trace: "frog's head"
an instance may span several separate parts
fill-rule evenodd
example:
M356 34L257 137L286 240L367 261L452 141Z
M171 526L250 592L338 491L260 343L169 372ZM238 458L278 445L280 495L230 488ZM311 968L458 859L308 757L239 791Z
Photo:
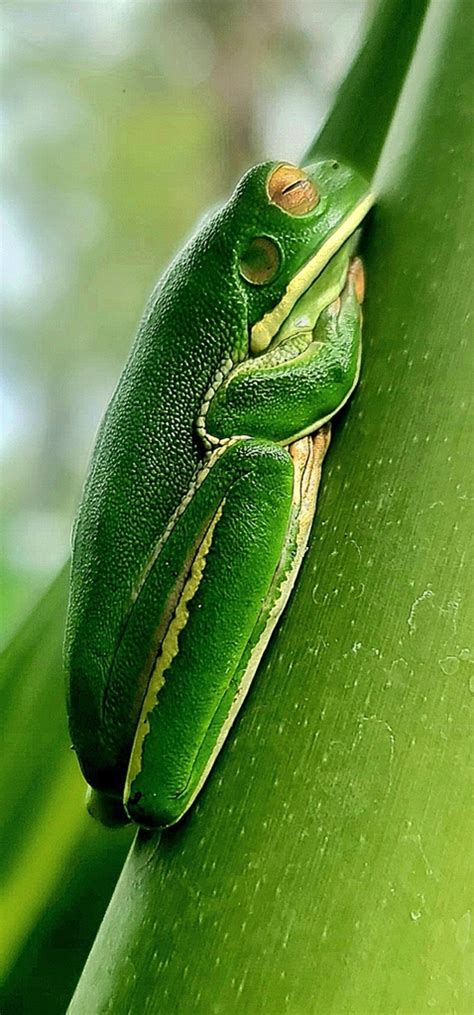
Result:
M234 284L238 286L247 306L247 316L250 332L250 351L253 356L264 351L299 298L319 276L335 253L359 226L374 201L366 181L355 171L333 160L316 162L302 169L289 164L265 162L246 172L224 210L226 236L232 248Z

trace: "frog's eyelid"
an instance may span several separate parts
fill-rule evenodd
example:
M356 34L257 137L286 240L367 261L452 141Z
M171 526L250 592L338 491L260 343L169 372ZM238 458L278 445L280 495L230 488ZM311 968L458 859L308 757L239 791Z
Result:
M282 189L281 194L287 194L308 181L302 178L291 183Z

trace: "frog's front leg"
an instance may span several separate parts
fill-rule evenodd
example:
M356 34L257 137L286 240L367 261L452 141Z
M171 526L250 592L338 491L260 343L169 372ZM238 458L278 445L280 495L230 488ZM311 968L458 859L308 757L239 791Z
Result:
M322 312L312 333L301 332L262 355L248 360L234 368L215 392L201 420L202 435L211 445L233 434L263 437L285 444L304 434L311 432L331 418L345 402L356 385L360 369L363 284L363 271L361 261L356 258L352 261L341 296Z
M216 450L194 494L176 522L155 564L160 571L172 569L179 581L180 595L169 621L156 658L139 719L126 780L124 800L129 817L145 826L164 826L174 823L189 807L207 775L240 706L272 630L286 602L301 559L312 518L320 467L329 436L322 431L315 441L308 437L288 451L268 441L238 440ZM178 566L179 548L190 544L195 546L190 560L188 551Z

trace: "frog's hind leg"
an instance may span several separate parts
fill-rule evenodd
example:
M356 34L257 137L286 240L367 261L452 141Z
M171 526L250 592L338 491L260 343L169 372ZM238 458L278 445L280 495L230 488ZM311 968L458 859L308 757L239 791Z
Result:
M286 603L302 559L313 515L320 470L330 433L325 429L319 435L302 439L286 450L268 441L241 439L215 453L214 462L168 541L179 540L179 529L189 534L198 526L201 534L182 592L157 656L137 728L126 783L124 800L130 817L146 826L166 826L178 820L196 797L240 707L272 631ZM164 569L166 553L172 562L171 546L164 550L159 566Z
M258 666L275 627L287 603L295 583L306 550L315 512L323 461L330 442L331 426L329 422L314 434L298 439L288 449L294 462L295 474L291 521L282 551L278 567L275 573L265 601L241 662L241 670L246 670L246 677L249 685ZM235 699L239 700L241 689L245 696L245 688L240 687Z
M297 577L307 546L315 511L323 461L330 442L331 426L329 422L314 434L301 438L288 447L295 469L291 518L279 562L256 622L230 686L213 720L215 731L215 745L192 797L197 795L209 772L244 701L272 634L286 606Z
M160 629L160 643L149 667L147 687L141 706L125 782L124 803L131 818L144 826L166 826L179 819L194 798L205 763L213 752L215 736L214 718L228 691L277 568L291 518L294 468L289 451L269 441L238 437L215 450L197 478L192 495L171 530L149 572L141 598L146 597L147 610L142 603L133 632L133 643L139 638L141 619L151 613ZM166 599L174 602L171 613L164 607L165 589L172 582L177 593Z

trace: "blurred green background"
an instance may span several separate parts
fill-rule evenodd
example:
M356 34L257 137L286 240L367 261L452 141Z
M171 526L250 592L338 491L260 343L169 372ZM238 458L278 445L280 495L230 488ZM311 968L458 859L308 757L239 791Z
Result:
M144 2L128 0L51 1L3 3L3 277L1 397L2 512L1 610L3 643L10 636L67 557L70 531L96 426L117 379L145 301L159 273L204 210L226 195L246 166L267 157L298 159L317 131L357 48L371 0L252 0L183 0Z

